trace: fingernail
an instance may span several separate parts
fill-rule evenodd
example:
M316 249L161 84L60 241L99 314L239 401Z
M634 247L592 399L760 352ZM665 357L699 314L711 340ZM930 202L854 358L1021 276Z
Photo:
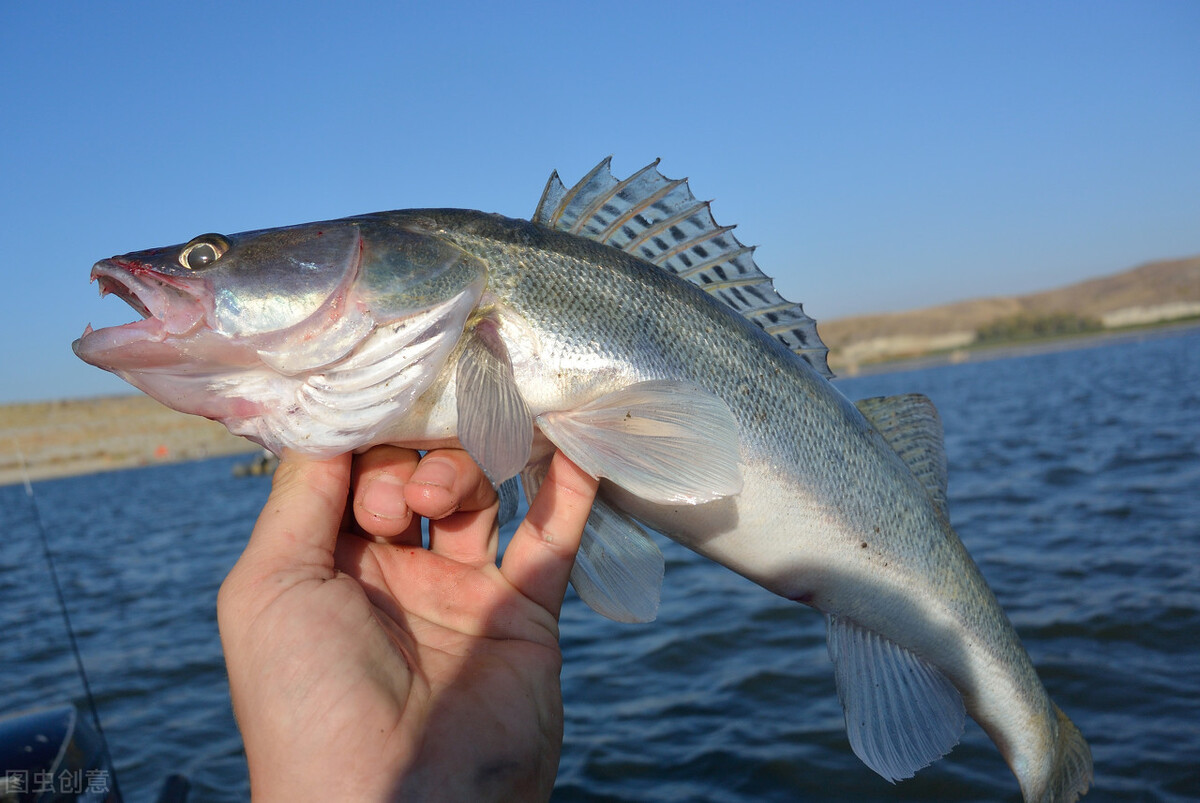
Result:
M358 505L368 513L382 519L404 519L410 514L404 498L404 483L386 473L372 479L362 491Z
M439 487L451 490L457 475L457 471L453 463L435 458L420 463L409 482L425 485Z

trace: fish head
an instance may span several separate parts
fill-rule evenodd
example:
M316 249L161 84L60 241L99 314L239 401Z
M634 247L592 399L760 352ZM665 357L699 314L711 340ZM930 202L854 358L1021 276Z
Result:
M114 373L174 409L211 418L278 453L287 447L326 455L365 446L435 380L481 294L486 272L480 261L441 239L421 221L381 215L227 235L203 234L181 245L135 252L98 261L90 273L103 295L117 295L143 316L130 324L93 330L90 324L72 348L82 360Z
M178 371L194 373L214 367L250 364L263 341L283 339L289 333L297 334L340 288L344 290L357 271L359 237L353 228L305 230L300 227L234 235L204 234L184 244L141 251L102 260L92 267L91 280L98 283L101 295L116 294L143 316L141 321L94 331L89 327L73 348L84 361L112 371L132 373Z

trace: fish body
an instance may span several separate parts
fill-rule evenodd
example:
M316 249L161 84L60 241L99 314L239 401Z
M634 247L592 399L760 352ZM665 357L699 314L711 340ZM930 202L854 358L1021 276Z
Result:
M949 751L960 735L964 708L990 734L1013 770L1027 801L1074 801L1091 783L1091 760L1086 741L1050 700L1011 625L951 526L945 500L945 462L936 410L918 395L851 403L831 383L812 321L775 294L736 240L651 165L623 182L612 179L605 162L569 191L553 177L533 222L450 209L403 210L232 236L204 235L188 244L112 258L92 269L104 292L118 292L148 317L128 327L86 333L74 346L81 358L117 373L171 406L213 418L278 452L287 447L331 454L388 442L419 448L462 444L498 485L519 473L532 495L555 447L604 482L572 580L587 603L614 619L652 619L662 570L661 556L641 528L646 525L786 598L814 607L828 615L830 651L852 746L866 763L889 780L904 778Z

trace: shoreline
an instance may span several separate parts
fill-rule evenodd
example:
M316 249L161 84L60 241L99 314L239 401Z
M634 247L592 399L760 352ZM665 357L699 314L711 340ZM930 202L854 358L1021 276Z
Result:
M86 474L224 456L262 453L260 446L232 434L217 422L173 411L149 397L140 394L0 405L0 486ZM1195 321L1116 332L1107 332L1039 341L960 350L852 367L840 367L836 380L1079 349L1172 336L1187 331L1200 329L1200 321Z
M173 411L146 395L129 395L0 405L0 486L76 475L262 451L256 444L232 435L217 422Z
M840 366L835 379L846 379L890 373L896 373L952 365L981 362L1098 347L1126 342L1136 342L1171 336L1195 329L1200 329L1200 321L1191 320L1186 322L1119 331L1103 332L1033 341L1025 343L1018 342L973 348L965 348L908 358L884 361L854 366Z

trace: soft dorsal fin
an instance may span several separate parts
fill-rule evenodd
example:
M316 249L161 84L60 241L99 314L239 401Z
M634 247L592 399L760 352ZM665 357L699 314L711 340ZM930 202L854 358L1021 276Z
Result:
M728 227L716 224L707 201L698 201L691 192L686 179L670 180L657 171L658 159L622 181L611 174L609 156L568 191L556 172L549 179L532 221L614 246L685 278L759 326L812 365L821 375L832 378L827 362L828 349L818 337L815 321L803 312L801 305L784 300L774 289L772 280L760 271L753 259L754 248L742 245Z
M947 513L947 490L948 474L941 421L933 402L922 394L913 393L893 396L862 399L855 404L866 418L884 437L922 484L943 513Z

